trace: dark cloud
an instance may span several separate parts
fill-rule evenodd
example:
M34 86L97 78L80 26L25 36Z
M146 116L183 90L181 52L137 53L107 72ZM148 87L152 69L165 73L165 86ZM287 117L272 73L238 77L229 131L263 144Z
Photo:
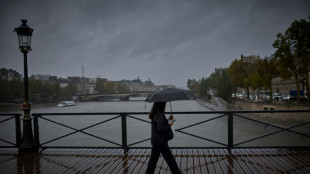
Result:
M308 18L310 9L310 1L294 0L251 1L245 0L230 1L226 0L218 1L195 0L191 1L183 0L129 0L84 1L80 0L58 1L2 1L0 8L2 14L0 18L0 66L17 70L23 73L22 56L17 49L17 39L13 29L20 25L20 18L27 18L29 25L34 28L32 51L29 55L29 74L49 74L64 77L82 74L82 64L85 68L85 75L89 77L105 77L112 80L132 79L138 76L143 80L151 79L157 84L174 84L178 86L186 86L187 79L192 78L198 79L207 76L217 67L227 67L233 59L239 57L241 52L246 55L258 54L262 57L271 55L274 51L272 45L277 33L282 32L296 19Z

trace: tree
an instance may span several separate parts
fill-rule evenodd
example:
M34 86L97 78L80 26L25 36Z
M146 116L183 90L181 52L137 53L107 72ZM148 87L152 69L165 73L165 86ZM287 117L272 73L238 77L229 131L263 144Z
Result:
M187 86L190 90L191 91L195 93L197 93L199 90L199 85L200 85L198 81L195 79L188 79L187 84Z
M209 87L208 80L206 78L202 78L200 81L199 90L198 95L202 97L210 97L208 96L209 94Z
M276 75L277 77L277 60L274 58L269 58L265 57L264 59L260 59L258 62L257 67L257 73L258 73L261 80L262 84L264 88L264 89L269 89L271 96L273 92L272 89L272 80ZM272 100L272 97L270 97L270 100Z
M222 69L218 71L211 73L207 80L209 87L215 90L215 95L222 98L227 101L230 101L231 97L232 94L234 90L233 85L231 82L230 76L227 70L227 67L226 69Z
M236 95L236 91L238 87L245 88L247 92L247 98L249 98L249 90L252 84L253 77L254 78L256 78L255 71L255 62L257 62L259 58L259 56L245 56L241 55L241 57L239 60L237 59L234 60L231 64L227 71L229 72L231 82L234 87L235 93L235 97Z
M107 81L106 79L97 78L96 81L95 90L99 92L101 94L103 94L104 93L106 89Z
M310 52L310 22L303 19L300 20L295 20L287 30L286 30L284 34L280 33L278 34L273 46L276 50L275 53L275 57L279 63L279 67L280 77L285 80L294 77L297 91L297 100L300 101L300 83L302 78L306 80L305 84L308 92L308 101L309 99L309 78L310 66L309 68L310 60L309 56Z
M227 70L227 71L230 76L230 80L233 86L234 92L236 97L237 89L239 87L243 87L244 85L244 81L245 76L243 72L242 63L241 59L239 59L241 60L235 59L231 64Z
M115 86L114 82L110 81L107 81L106 86L106 90L105 91L109 93L114 93L115 91Z

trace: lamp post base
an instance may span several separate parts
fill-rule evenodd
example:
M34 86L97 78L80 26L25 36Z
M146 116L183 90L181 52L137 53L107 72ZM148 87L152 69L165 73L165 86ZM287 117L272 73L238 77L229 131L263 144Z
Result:
M32 123L31 125L32 118L23 118L23 137L19 148L19 152L23 153L26 152L35 152L39 150L35 146L32 132Z
M24 118L22 118L23 122L23 134L20 146L19 147L19 152L22 153L30 152L34 152L38 151L38 149L35 144L33 136L32 125L32 119L30 116L31 104L27 103L29 102L24 102L22 106L23 106L24 114Z

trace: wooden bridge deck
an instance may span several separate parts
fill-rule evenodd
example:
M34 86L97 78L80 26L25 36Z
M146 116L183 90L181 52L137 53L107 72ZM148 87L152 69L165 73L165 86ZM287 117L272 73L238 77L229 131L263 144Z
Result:
M128 153L124 154L122 149L47 149L39 153L18 154L17 149L0 149L0 173L135 173L145 173L150 155L150 149L131 149ZM310 150L294 150L261 148L263 149L233 149L230 156L226 150L222 149L172 149L173 153L182 173L193 173L198 174L203 173L269 173L301 173L310 174ZM161 156L160 156L155 173L170 173L169 168Z

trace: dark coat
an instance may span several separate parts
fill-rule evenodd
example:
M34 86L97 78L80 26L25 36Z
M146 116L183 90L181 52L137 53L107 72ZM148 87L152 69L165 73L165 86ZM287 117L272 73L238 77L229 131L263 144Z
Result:
M158 113L154 115L151 122L152 127L151 132L151 141L152 145L156 145L168 143L168 139L169 140L173 138L173 133L167 119L166 118L164 114Z

